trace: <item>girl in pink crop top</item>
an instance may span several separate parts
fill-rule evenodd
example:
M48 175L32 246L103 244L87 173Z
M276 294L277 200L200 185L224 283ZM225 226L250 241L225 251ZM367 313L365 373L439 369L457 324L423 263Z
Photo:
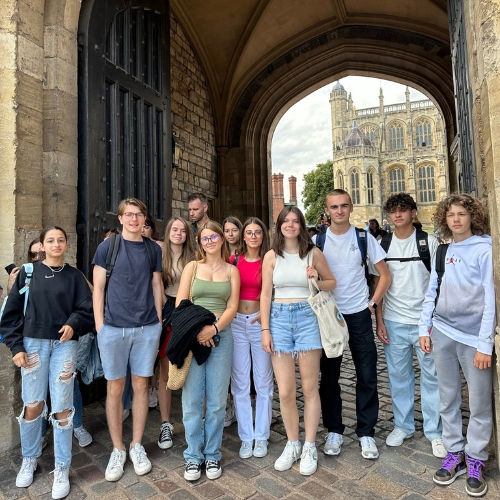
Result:
M238 425L238 433L242 442L239 454L241 458L264 457L267 453L267 441L270 434L273 388L273 374L270 354L263 350L261 342L261 333L259 303L261 288L261 266L263 257L268 250L268 234L263 222L256 218L249 218L242 227L242 252L237 256L231 256L230 262L237 266L241 276L240 296L238 312L232 323L234 346L231 376L231 387ZM254 423L250 394L250 374L251 368L256 392L256 415Z

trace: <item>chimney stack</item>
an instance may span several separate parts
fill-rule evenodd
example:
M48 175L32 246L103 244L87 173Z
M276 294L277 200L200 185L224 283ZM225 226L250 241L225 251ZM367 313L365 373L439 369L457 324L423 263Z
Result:
M297 201L296 186L297 180L294 176L290 176L288 180L289 180L290 204L291 203L297 205Z

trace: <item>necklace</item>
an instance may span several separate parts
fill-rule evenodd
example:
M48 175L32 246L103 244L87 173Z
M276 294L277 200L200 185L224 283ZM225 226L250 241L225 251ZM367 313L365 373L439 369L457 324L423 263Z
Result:
M213 273L214 273L218 271L222 266L222 262L221 262L217 265L215 265L211 267L212 274Z
M52 275L45 275L45 278L53 278L55 275L55 273L60 273L64 268L66 264L64 264L61 266L51 266L49 265L45 262L42 263L47 266L52 272Z

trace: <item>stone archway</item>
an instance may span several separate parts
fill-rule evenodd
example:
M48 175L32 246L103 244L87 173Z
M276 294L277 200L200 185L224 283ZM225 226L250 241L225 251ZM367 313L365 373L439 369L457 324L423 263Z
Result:
M222 152L221 164L223 169L221 192L222 214L230 207L233 213L256 214L269 221L270 193L270 144L276 124L287 109L304 96L323 85L347 74L386 77L402 83L408 83L431 96L444 117L447 140L450 145L456 132L451 62L447 45L427 37L394 29L360 26L350 26L336 29L302 44L276 60L256 76L237 101L226 124L224 141L227 146ZM452 171L449 179L455 178ZM258 191L252 188L260 185Z

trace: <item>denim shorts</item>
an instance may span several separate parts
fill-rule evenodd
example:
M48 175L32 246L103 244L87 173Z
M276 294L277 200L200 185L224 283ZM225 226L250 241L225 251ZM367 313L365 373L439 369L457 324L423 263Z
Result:
M153 376L154 363L157 356L162 325L158 323L141 327L121 328L103 324L98 333L97 338L105 379L110 380L116 380L125 377L127 372L127 365L130 364L131 375L145 377Z
M321 340L317 318L314 312L307 301L295 303L280 303L272 302L270 318L270 327L275 353L290 353L294 355L298 353L305 352L322 348Z

